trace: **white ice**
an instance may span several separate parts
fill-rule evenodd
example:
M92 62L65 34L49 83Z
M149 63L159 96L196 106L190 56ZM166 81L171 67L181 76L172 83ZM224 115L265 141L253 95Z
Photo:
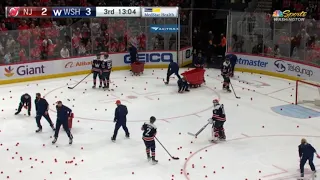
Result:
M232 93L226 93L221 90L222 86L219 71L210 69L206 71L206 85L183 94L177 94L176 79L172 79L168 86L164 86L163 79L166 74L166 70L146 70L144 75L132 77L129 71L120 71L112 72L111 77L112 82L111 87L115 90L111 92L95 89L91 89L92 83L91 77L71 91L67 87L81 80L85 76L78 76L17 84L0 86L0 179L21 180L162 180L199 180L203 179L218 180L286 180L297 179L299 172L298 146L302 137L306 138L316 149L320 147L320 118L299 119L282 116L272 111L270 107L287 104L294 102L295 84L291 81L260 75L237 72L236 77L232 81L236 94L242 98L237 100ZM56 146L51 144L53 133L45 119L42 118L43 132L36 135L35 111L33 106L32 117L25 116L26 110L17 116L13 115L23 93L29 93L33 97L38 92L45 96L51 106L50 116L55 121L54 103L59 100L74 110L75 115L72 131L74 138L74 144L70 146L65 133L62 129ZM227 141L216 144L208 143L211 136L211 127L209 127L196 139L186 133L190 132L195 133L205 124L212 114L212 99L219 99L224 104L227 115L225 126ZM157 142L156 157L160 162L156 165L152 165L147 161L144 146L141 137L141 125L148 120L150 116L155 116L157 120L158 133L157 137L173 156L177 156L181 160L172 160L161 146ZM128 108L128 127L131 134L131 139L125 139L123 130L120 129L116 143L110 142L114 127L113 118L116 99L121 100ZM305 164L306 174L310 174L309 165ZM315 159L315 165L320 166L319 160Z

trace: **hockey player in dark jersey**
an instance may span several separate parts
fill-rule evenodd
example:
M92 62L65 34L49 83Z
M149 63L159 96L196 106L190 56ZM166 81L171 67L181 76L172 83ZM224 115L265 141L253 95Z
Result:
M102 86L102 82L101 75L102 74L101 69L101 65L102 63L101 58L101 54L99 54L101 53L97 54L97 56L95 60L93 60L92 65L93 81L93 87L91 88L96 88L96 80L98 76L100 80L100 82L99 88L103 87Z
M227 92L231 92L229 85L230 83L230 78L231 68L230 59L226 58L225 61L224 63L223 61L223 65L221 70L221 74L224 80L223 83L223 90L226 90Z
M144 123L141 129L143 131L142 138L144 142L146 149L147 157L148 161L152 160L153 165L154 164L158 163L158 160L155 159L155 147L156 149L155 143L155 139L154 139L157 133L157 128L154 124L156 120L157 119L153 116L150 117L150 122L148 123ZM151 152L151 157L150 154L150 150Z
M210 124L213 124L212 129L212 134L213 138L212 142L214 142L217 140L222 140L222 141L226 140L226 136L225 134L224 127L223 126L226 120L226 117L224 109L224 105L219 103L219 100L216 99L212 101L214 106L212 118L209 118L208 120Z
M189 89L189 85L185 78L186 77L183 77L177 81L179 89L178 90L179 93L183 93L184 91L189 92L190 90Z
M230 77L233 77L234 75L234 70L236 63L237 59L238 59L236 55L232 54L228 54L227 56L226 54L226 58L230 60L231 68Z
M32 115L31 114L31 96L28 94L26 93L21 96L19 105L16 113L14 114L17 115L21 112L21 111L23 107L26 107L28 110L28 116Z
M102 71L102 78L104 86L104 87L102 88L109 89L110 79L110 75L112 68L112 60L110 59L108 54L105 54L104 57L104 59L101 65Z

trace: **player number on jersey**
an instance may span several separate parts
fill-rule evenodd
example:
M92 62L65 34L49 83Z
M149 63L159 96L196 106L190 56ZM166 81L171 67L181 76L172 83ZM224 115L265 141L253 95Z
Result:
M151 129L149 128L147 128L147 132L144 134L147 136L149 136L149 134L151 131Z

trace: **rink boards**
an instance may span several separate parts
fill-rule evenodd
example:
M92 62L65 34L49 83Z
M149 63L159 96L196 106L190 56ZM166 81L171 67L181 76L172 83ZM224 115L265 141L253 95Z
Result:
M92 67L92 60L96 58L96 56L87 56L83 57L79 57L64 59L60 59L44 61L36 61L29 63L24 63L8 65L4 65L0 66L0 84L6 84L29 81L46 79L62 77L85 74L89 73ZM178 57L176 51L158 51L138 52L138 60L145 63L145 68L167 68L170 61L178 62L180 66L184 66L192 63L192 47L188 47L179 51ZM116 53L112 54L109 54L113 62L113 70L123 70L130 69L130 57L128 53Z

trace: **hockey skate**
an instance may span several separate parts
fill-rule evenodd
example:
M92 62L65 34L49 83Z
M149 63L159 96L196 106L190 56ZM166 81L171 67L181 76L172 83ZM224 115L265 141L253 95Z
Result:
M31 112L29 110L28 112L28 116L31 116Z
M52 130L55 131L55 129L54 125L51 125Z
M130 138L130 135L128 135L124 136L128 139Z
M35 131L37 133L38 133L42 132L42 128L40 128Z
M102 84L101 85L100 83L99 88L102 88Z
M226 88L226 91L230 93L231 92L233 92L228 88Z
M148 153L147 158L147 160L150 161L151 159L151 157Z
M57 142L57 138L54 138L53 142L52 140L52 144L55 144Z
M92 88L95 89L96 87L96 85L93 85Z
M114 142L116 141L116 139L112 137L111 136L111 141Z
M155 159L155 157L152 157L152 164L154 165L158 163L158 160Z
M16 112L15 115L17 115L21 112Z
M73 141L73 138L69 138L69 145L72 145Z
M164 82L166 86L167 84L168 86L169 82Z

